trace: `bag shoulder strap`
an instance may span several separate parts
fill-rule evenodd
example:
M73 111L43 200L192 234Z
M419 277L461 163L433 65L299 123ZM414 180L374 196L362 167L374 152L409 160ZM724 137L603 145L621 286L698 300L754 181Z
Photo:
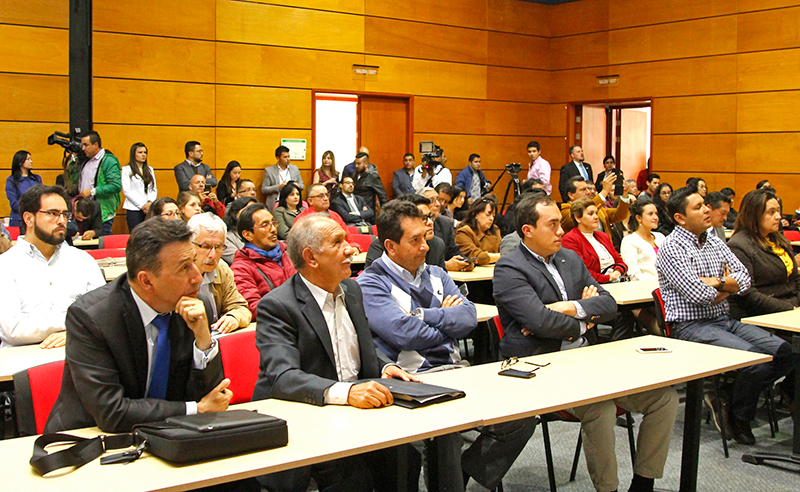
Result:
M60 433L44 434L35 440L32 458L30 460L30 464L37 473L41 476L58 469L68 467L78 468L92 461L108 450L126 448L135 444L134 434L102 435L92 438L86 438ZM68 448L49 454L45 449L48 445L56 443L71 443L76 443Z
M256 266L256 268L265 280L269 286L270 290L274 290L275 287L273 283L263 271Z

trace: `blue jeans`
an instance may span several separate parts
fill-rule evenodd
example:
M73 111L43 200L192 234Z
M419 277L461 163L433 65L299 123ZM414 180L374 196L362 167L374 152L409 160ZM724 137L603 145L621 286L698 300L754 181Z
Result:
M730 413L741 421L750 422L755 418L759 395L767 387L773 384L776 380L790 372L797 362L789 344L779 337L756 326L742 323L726 316L716 318L672 323L672 331L675 338L742 350L772 355L773 361L747 367L738 371L731 390L726 399L730 401Z

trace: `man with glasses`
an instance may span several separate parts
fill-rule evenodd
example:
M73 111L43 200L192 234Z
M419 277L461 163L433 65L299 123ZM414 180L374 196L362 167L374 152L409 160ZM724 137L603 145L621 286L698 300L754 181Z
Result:
M231 268L233 272L237 289L247 302L253 319L255 319L258 303L264 295L285 282L295 273L295 269L286 252L286 245L277 240L277 222L265 204L254 203L244 208L238 218L237 231L245 242L244 247L235 253Z
M438 192L432 188L424 188L420 193L430 201L430 211L433 215L434 229L434 234L444 242L445 248L445 258L449 258L446 262L446 271L471 271L475 265L464 261L459 248L455 243L454 238L453 223L446 218L440 215L442 207Z
M202 213L192 217L187 224L192 233L191 240L197 253L195 263L203 277L199 290L198 297L204 304L210 329L222 334L231 332L237 329L248 326L252 318L247 302L237 289L234 278L234 273L228 265L220 260L226 247L225 243L227 227L224 221L211 213Z
M340 215L335 211L330 209L330 195L325 186L319 183L315 183L310 186L307 193L307 202L309 206L295 218L296 221L308 215L319 213L327 215L339 224L345 232L346 236L346 240L355 250L356 255L361 252L359 245L351 241L344 221Z
M64 244L67 232L67 222L71 218L64 189L58 186L36 185L24 193L19 200L20 215L27 228L26 235L18 239L17 244L0 257L0 269L4 276L4 281L0 283L0 347L37 343L41 342L41 348L51 348L63 346L66 340L65 323L67 308L81 295L106 284L102 273L96 262L88 253Z
M374 211L368 207L363 197L354 194L354 183L352 177L346 177L342 179L340 188L342 192L330 199L330 208L339 214L347 225L356 226L364 226L369 227L374 223L375 215Z
M218 183L209 166L202 162L204 154L201 144L197 141L190 141L185 143L184 150L186 159L181 163L174 167L174 171L177 182L179 186L179 191L185 191L189 190L190 181L192 176L196 175L200 175L205 177L207 183L212 186L216 186Z

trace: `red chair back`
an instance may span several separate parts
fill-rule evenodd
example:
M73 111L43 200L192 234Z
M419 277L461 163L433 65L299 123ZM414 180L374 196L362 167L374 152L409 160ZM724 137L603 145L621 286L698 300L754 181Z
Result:
M16 406L19 435L36 435L42 433L47 419L52 408L55 403L60 391L64 367L64 361L58 361L31 368L13 375L13 379L16 396Z
M254 387L258 377L260 354L255 344L255 331L251 330L224 336L218 339L220 354L225 377L232 380L228 388L234 393L230 404L244 403L251 401Z
M790 241L800 241L800 232L792 230L784 230L783 233L786 238Z
M357 227L348 225L344 227L346 227L346 231L348 235L355 235L360 234L360 233Z
M126 248L127 243L130 235L126 234L122 234L118 235L114 235L102 236L99 238L99 242L98 249L111 249Z
M661 331L663 336L670 337L671 335L671 329L669 324L665 322L665 310L663 298L660 289L655 289L652 293L654 301L656 321L658 326Z
M378 234L377 225L373 225L372 227L371 225L371 231L372 235L376 236L377 238Z
M108 258L124 258L126 253L125 249L116 248L114 249L104 249L86 250L94 259L98 260Z
M362 252L366 252L371 244L373 240L373 236L366 234L350 234L349 237L350 241L358 244Z
M8 231L10 238L11 241L16 241L18 238L20 234L20 228L16 226L7 226L6 229Z
M504 329L500 320L500 316L495 316L492 320L496 329L498 334L498 338L501 339L504 335Z

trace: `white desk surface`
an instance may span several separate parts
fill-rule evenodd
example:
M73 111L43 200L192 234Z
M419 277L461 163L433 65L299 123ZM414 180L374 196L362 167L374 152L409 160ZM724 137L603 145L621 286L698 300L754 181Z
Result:
M455 281L462 282L479 281L492 280L494 272L494 264L477 266L470 272L452 271L448 272L449 276Z
M368 410L336 406L317 407L305 404L271 400L241 404L235 408L257 409L262 413L286 419L289 424L289 445L281 448L187 466L174 466L148 455L129 465L100 466L98 459L73 472L43 479L34 473L28 463L32 450L34 437L0 441L0 476L4 476L4 489L25 491L78 490L90 489L98 484L113 483L119 491L186 490L316 463L475 427L517 419L691 380L771 360L765 355L660 337L646 336L587 348L543 355L525 359L550 364L538 370L535 378L525 380L498 376L499 362L422 376L426 382L450 386L466 391L467 398L413 410L396 407ZM662 354L640 354L634 349L641 346L667 346L674 352ZM87 429L80 434L95 435L98 429Z
M652 291L659 287L658 280L643 280L637 281L603 284L602 287L610 293L614 298L618 305L624 305L641 303L646 302L653 302Z
M111 281L122 275L127 273L127 266L110 266L108 267L101 267L106 280Z
M498 310L496 306L484 304L475 303L477 315L478 322L483 322L488 320L498 315Z
M751 324L767 328L771 328L800 333L800 310L790 310L781 312L744 318L740 321L744 323Z
M367 252L363 252L352 256L351 263L352 264L365 264L366 260Z
M41 349L38 344L34 344L0 349L0 381L11 381L13 378L13 374L35 366L65 359L65 348Z
M99 245L99 240L100 239L97 238L93 239L85 240L79 239L73 240L73 246L78 247L98 247Z

